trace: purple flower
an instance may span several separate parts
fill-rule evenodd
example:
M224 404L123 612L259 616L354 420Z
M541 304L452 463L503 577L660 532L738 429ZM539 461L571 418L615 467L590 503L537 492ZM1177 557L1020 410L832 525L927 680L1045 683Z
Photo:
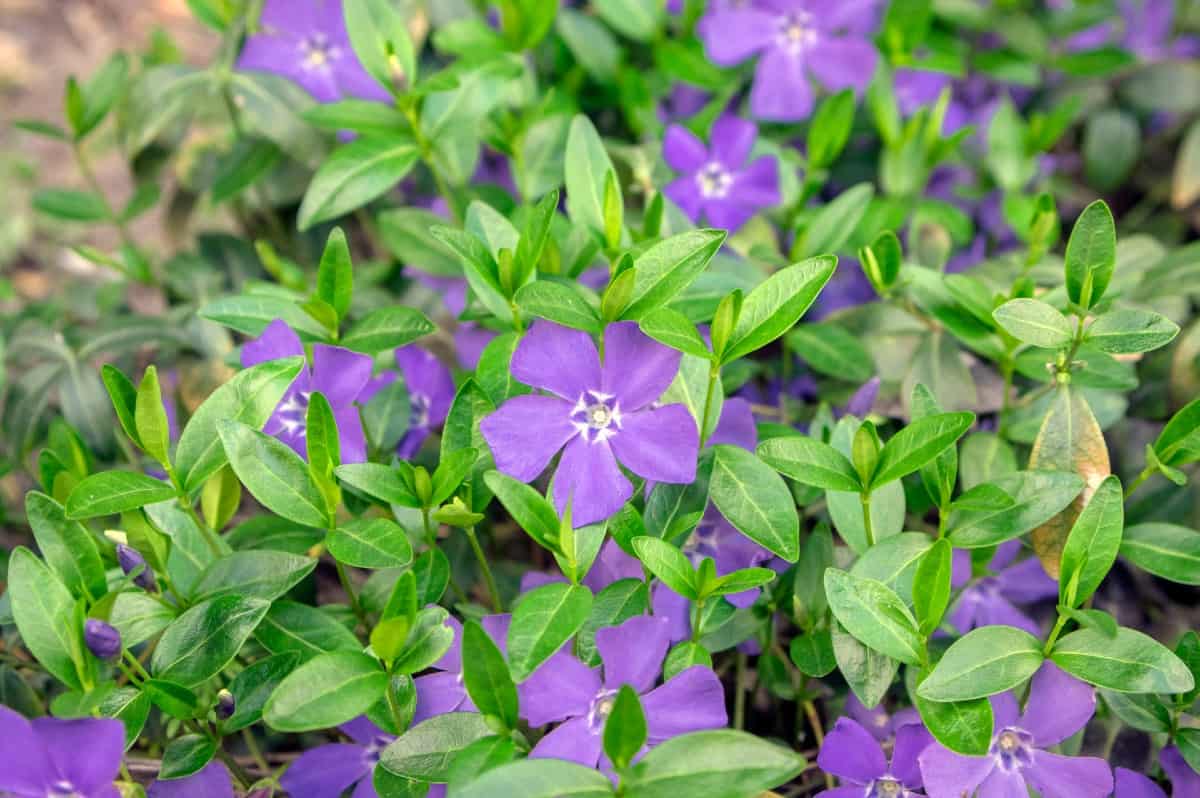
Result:
M937 103L943 90L953 85L951 76L942 72L912 68L902 68L896 70L893 77L894 91L901 114L906 117L910 117L923 107L931 107ZM970 122L970 112L961 102L957 101L952 89L950 100L947 106L941 131L943 135L951 135Z
M677 125L670 126L665 133L663 155L669 166L682 175L665 187L664 192L695 224L703 217L711 226L735 232L761 209L777 205L780 201L777 161L773 156L763 156L746 165L757 135L756 126L735 116L723 116L714 123L709 149L687 129Z
M84 626L84 641L86 646L93 655L102 660L113 660L121 654L122 648L122 640L120 632L113 626L103 621L93 618L88 618Z
M453 335L458 363L464 369L474 370L485 347L496 337L497 333L474 322L462 321L457 324ZM456 317L462 314L466 307L467 285L465 278L426 274L414 268L414 278L423 285L439 295L448 311Z
M1175 0L1120 0L1120 15L1125 24L1124 46L1139 56L1143 61L1157 61L1174 57L1193 58L1200 54L1200 40L1193 36L1173 37Z
M920 722L920 715L914 707L903 708L890 715L881 703L869 710L851 691L846 700L845 713L864 728L878 741L882 743L890 738L903 726Z
M366 443L359 413L355 401L371 377L372 361L369 356L338 347L316 343L312 348L312 366L303 368L287 391L264 428L264 432L278 438L302 456L306 456L306 416L309 397L313 391L320 391L330 403L339 435L341 462L357 463L366 461ZM276 319L270 323L259 338L244 345L241 357L243 368L280 358L304 354L304 346L294 331L282 320Z
M0 704L0 794L24 798L67 795L83 798L119 798L119 793L113 783L117 776L125 746L125 728L118 719L78 719L37 718L30 720Z
M955 753L935 742L919 756L920 768L927 794L932 798L956 798L971 794L978 788L981 796L1000 798L1026 795L1029 786L1046 798L1104 798L1113 788L1112 772L1104 760L1092 757L1070 757L1043 750L1061 742L1085 726L1095 711L1095 694L1091 687L1067 674L1047 661L1033 677L1025 712L1019 715L1017 701L1011 692L991 696L994 719L994 733L989 753L984 756L967 756Z
M732 66L760 53L750 100L752 113L758 118L784 122L804 120L811 112L815 101L810 75L830 91L837 91L848 87L864 90L874 73L878 56L877 51L866 35L874 19L875 0L757 0L743 7L718 10L708 15L698 30L709 58L720 66Z
M999 546L988 567L995 573L968 585L971 569L969 552L961 550L954 551L952 585L956 589L965 587L949 613L949 622L961 635L977 627L997 624L1018 627L1036 636L1042 634L1037 624L1013 604L1025 604L1058 596L1058 586L1056 581L1047 576L1036 558L1029 558L1017 563L1012 563L1021 550L1021 541L1013 540Z
M694 480L699 440L695 422L684 404L655 405L678 371L681 354L646 337L635 322L611 323L604 332L604 365L589 334L538 320L524 336L511 358L511 374L518 380L548 393L515 396L481 422L481 433L491 448L498 470L527 483L544 471L556 453L562 450L552 488L553 500L560 513L570 504L573 521L578 527L610 518L633 494L632 486L617 463L648 480L685 484Z
M395 739L363 716L338 727L354 742L325 744L306 751L292 763L280 780L281 787L291 795L307 798L339 798L347 790L357 784L352 798L375 798L377 794L372 784L371 777L382 750Z
M290 79L305 89L319 102L326 103L345 98L356 98L386 102L390 101L390 94L368 74L358 60L351 46L345 24L341 0L266 0L260 19L260 32L247 39L237 63L238 68L274 73Z
M889 763L879 742L868 730L854 720L840 717L821 745L817 761L820 768L842 780L843 786L819 793L817 798L908 798L919 794L922 784L918 757L934 740L922 724L918 723L901 726L896 732L892 759Z
M462 624L451 615L445 623L454 630L454 639L450 648L432 667L433 672L413 679L417 694L417 701L413 721L414 725L431 717L452 712L472 712L477 711L466 691L462 672L463 668L461 650L463 630ZM505 645L510 615L484 616L480 623L483 628L502 651L506 649Z
M614 582L624 578L643 579L643 570L639 561L624 552L614 540L609 539L603 545L595 561L581 583L594 593L598 593L603 589ZM550 583L568 581L561 574L541 571L529 571L522 575L520 587L522 593Z
M153 572L141 554L135 549L123 543L116 543L116 555L118 563L124 573L128 575L138 568L142 569L133 579L134 584L148 591L155 590L156 582Z
M596 645L603 664L602 675L563 650L552 657L522 684L521 701L522 713L533 727L561 721L559 726L544 736L531 751L530 757L559 758L594 767L601 761L603 728L620 686L629 684L640 696L647 723L649 748L680 734L725 726L727 719L721 682L709 667L691 666L660 686L654 688L670 643L666 619L639 615L618 626L601 628L596 634Z
M1173 787L1172 798L1200 798L1200 774L1192 769L1174 746L1167 746L1160 753L1159 760L1164 772L1171 782ZM1123 768L1115 768L1115 798L1168 798L1161 787L1142 774Z
M147 788L147 798L236 798L229 773L224 764L217 760L213 760L198 772L186 778L162 781L158 779Z
M410 459L415 456L432 430L444 423L455 394L455 388L452 374L434 355L414 344L396 349L395 356L400 372L387 371L370 380L359 395L358 404L366 404L382 388L395 382L398 377L402 377L409 393L411 411L408 430L398 444L397 453L401 459Z

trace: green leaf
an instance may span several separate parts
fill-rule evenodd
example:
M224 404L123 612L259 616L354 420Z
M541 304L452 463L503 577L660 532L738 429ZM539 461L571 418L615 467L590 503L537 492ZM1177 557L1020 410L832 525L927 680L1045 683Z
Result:
M514 609L507 639L507 649L510 667L514 680L519 683L523 681L579 631L591 612L593 597L589 589L583 586L552 583L528 592Z
M48 567L25 547L16 547L9 560L7 578L8 583L7 594L11 603L12 614L24 645L48 672L71 689L80 690L79 670L84 660L81 626L75 611L76 603L71 594Z
M869 647L888 656L910 664L916 664L924 660L924 643L918 632L917 622L896 593L881 582L853 575L835 568L828 568L824 576L825 591L831 610L847 632Z
M1021 471L1002 476L989 484L1012 498L1013 504L982 509L956 509L952 511L948 525L950 542L957 548L978 548L994 545L1024 534L1055 516L1072 502L1084 487L1083 479L1074 473L1054 471Z
M722 355L722 362L727 363L759 349L786 333L805 313L834 272L838 258L828 255L822 255L795 264L773 274L746 296L729 345Z
M203 305L197 314L203 318L213 321L249 336L258 336L276 319L282 320L298 334L302 341L325 341L330 331L302 308L301 304L289 297L261 294L245 294L219 298Z
M1057 609L1060 614L1078 622L1081 626L1099 631L1109 638L1115 638L1118 632L1118 626L1116 620L1110 615L1102 610L1092 609L1078 609L1059 604Z
M341 498L333 479L333 471L340 463L340 445L337 424L328 400L322 392L314 391L310 394L304 422L306 454L308 462L307 473L323 499L327 515L333 517Z
M433 236L459 255L469 287L487 309L505 324L512 324L512 310L507 296L500 283L497 263L485 244L480 238L465 230L438 226L431 229ZM482 206L476 202L471 205L472 210Z
M799 555L799 523L794 500L785 483L778 473L752 453L731 445L714 446L715 457L709 485L710 499L726 519L743 534L760 545L789 562L795 562Z
M462 277L462 270L458 257L431 234L431 228L445 224L445 219L429 211L418 208L392 208L381 212L377 218L380 235L384 245L401 263L418 265L421 271L439 276Z
M398 136L377 137L364 136L338 148L323 162L308 187L298 213L298 226L302 232L321 222L338 217L365 205L393 188L411 169L419 159L419 151L410 139Z
M60 220L84 222L96 222L110 219L110 210L104 199L96 194L68 189L42 189L35 192L32 202L34 209L46 215Z
M145 593L131 591L118 594L112 605L108 620L121 634L123 644L130 649L158 635L177 615L177 611Z
M1145 634L1132 629L1120 627L1115 639L1093 629L1080 629L1058 639L1049 658L1064 670L1082 680L1099 687L1126 693L1177 693L1189 691L1195 686L1195 679L1185 663L1167 648Z
M814 678L823 678L837 668L837 662L833 647L832 637L829 631L821 630L794 637L789 646L789 654L792 661L801 673Z
M590 228L598 236L605 230L604 214L604 189L608 173L615 169L593 124L586 116L576 115L572 120L567 139L565 163L565 182L569 214L572 221ZM570 15L560 15L560 25L564 24Z
M303 460L287 445L238 421L227 421L219 425L218 432L231 466L242 483L263 506L281 516L297 523L317 527L327 527L330 520L323 495L313 481Z
M216 752L216 745L212 738L199 734L187 734L170 741L163 751L160 769L157 779L164 781L186 778L196 773L208 764Z
M931 548L925 553L918 564L915 575L913 591L913 600L915 616L918 621L919 633L926 638L939 626L948 606L951 592L952 560L952 547L947 540L942 539L935 542Z
M1076 222L1066 247L1065 266L1067 293L1072 302L1085 308L1093 307L1102 297L1112 277L1116 260L1116 237L1114 220L1108 205L1102 200L1097 200L1086 207Z
M659 31L665 18L663 0L597 0L595 7L599 16L616 30L629 38L642 42L651 42Z
M190 608L169 625L160 639L151 661L151 671L156 678L189 687L203 683L224 669L235 657L268 610L270 602L263 599L227 595L205 601Z
M516 294L515 300L519 308L526 314L556 322L564 326L598 335L603 332L603 324L598 311L585 297L577 284L547 279L541 279L523 286Z
M1157 313L1131 308L1123 308L1110 311L1098 317L1086 332L1085 341L1110 354L1128 354L1152 351L1168 344L1178 335L1179 327L1174 322Z
M148 695L152 703L169 716L183 720L189 720L197 715L198 699L194 692L182 686L169 681L154 679L147 679L142 684L142 691Z
M801 483L824 489L857 492L862 491L858 475L850 461L832 446L802 435L785 435L765 440L758 446L757 454L766 463L784 475Z
M273 654L293 654L298 656L298 662L303 663L323 653L344 650L359 651L362 647L356 636L331 612L326 612L306 604L284 600L276 600L255 631L254 636L257 642Z
M349 311L352 295L353 280L351 255L345 233L339 228L335 227L330 233L318 267L316 296L332 307L339 320L344 319Z
M1190 728L1179 729L1176 734L1175 743L1180 754L1194 773L1200 773L1200 729Z
M523 530L541 546L552 552L559 551L558 535L560 523L558 515L552 504L535 489L495 470L486 473L484 477L485 482L506 510Z
M355 55L366 71L381 85L393 93L397 91L397 82L410 87L417 81L417 65L414 48L408 32L407 21L395 6L385 0L347 0L343 7L346 31Z
M392 665L393 673L407 674L416 673L429 667L446 653L453 644L455 634L453 629L445 623L449 614L443 607L428 606L418 612L415 621L404 642L403 650Z
M287 652L264 658L246 667L230 682L228 688L236 700L233 714L219 725L223 734L229 734L258 723L261 719L264 705L274 690L299 662L298 654Z
M1154 450L1160 462L1169 466L1179 466L1200 459L1200 398L1197 398L1178 411L1163 428L1154 444Z
M945 512L951 502L958 473L959 459L957 446L950 446L934 459L919 469L921 481L930 497L941 512ZM944 412L932 392L921 383L917 383L913 388L910 401L912 419L917 420L933 416Z
M1171 719L1168 709L1157 696L1142 694L1132 694L1101 690L1100 694L1108 707L1122 722L1133 728L1153 733L1168 733L1171 727Z
M1041 642L1025 631L1004 625L992 625L977 628L953 643L945 653L934 669L918 687L917 695L930 701L955 702L982 698L1014 688L1032 676L1044 661Z
M1087 602L1108 573L1116 559L1121 543L1124 520L1124 499L1120 481L1115 475L1108 475L1100 485L1076 520L1063 548L1059 581L1059 602L1068 606L1077 607Z
M871 482L872 490L915 471L933 460L958 440L974 422L975 416L969 412L936 414L915 420L891 438L882 449Z
M683 314L669 307L661 307L648 313L639 320L639 327L647 336L665 345L687 354L706 359L711 357L708 347L692 322Z
M101 378L109 395L122 428L126 434L136 445L141 446L136 427L135 412L137 393L137 389L125 374L116 367L110 364L105 364L101 369Z
M133 686L113 689L100 703L96 709L102 717L114 718L121 721L125 727L125 749L129 750L140 736L150 711L151 703L149 695ZM20 708L12 703L13 697L5 695L5 703L16 708Z
M986 698L982 698L953 702L935 702L922 697L919 691L915 694L915 704L926 727L938 742L953 751L969 756L983 756L988 752L993 734L994 720L991 702Z
M804 757L784 747L744 732L732 730L710 730L690 733L670 739L654 748L636 764L624 783L626 798L668 798L709 795L724 798L751 798L791 780L807 766Z
M420 500L415 496L410 485L406 483L397 469L377 463L357 463L342 465L336 468L334 473L340 481L359 491L388 504L394 504L405 507L417 508L421 506Z
M472 743L493 733L482 714L471 712L452 712L433 717L416 725L401 735L382 752L379 764L390 773L430 782L445 782L449 779L451 765L456 755Z
M792 250L793 257L804 256L813 256L840 251L854 232L865 215L874 196L875 188L869 183L860 183L841 192L831 201L815 211L808 225L798 236Z
M871 708L878 704L893 682L898 669L898 663L885 655L868 648L841 628L839 624L834 623L831 630L835 658L840 671L846 679L851 689L864 706Z
M634 283L630 300L622 312L621 319L641 320L651 312L664 307L699 277L726 240L726 232L717 230L702 229L688 231L660 241L639 255L634 262Z
M333 557L345 565L364 568L388 568L405 566L412 562L413 554L410 542L406 533L397 523L384 518L363 518L353 520L330 531L326 539L326 546Z
M638 695L627 683L621 687L612 703L603 731L603 750L619 772L623 770L641 750L647 739L647 722Z
M109 471L91 475L79 482L68 497L65 504L66 516L70 519L82 519L115 514L175 498L175 489L170 485L139 472Z
M819 104L812 118L807 137L807 152L810 166L819 169L832 165L847 143L850 135L855 113L855 96L853 90L845 89L837 93L826 96Z
M1200 532L1178 525L1156 522L1135 525L1125 529L1120 546L1120 554L1131 562L1154 575L1183 584L1200 585Z
M690 561L677 547L666 541L652 536L640 536L633 539L632 544L638 558L649 571L673 591L686 598L696 600L699 596L695 574Z
M197 601L230 595L248 598L277 599L286 593L313 571L317 562L315 558L270 550L236 551L218 559L207 568L193 590L193 599Z
M159 463L166 465L169 461L169 426L155 367L151 365L146 370L137 391L137 399L135 407L135 421L137 432L137 439L144 450Z
M474 621L469 621L464 625L462 643L463 679L467 692L479 712L499 718L507 729L516 729L518 721L518 695L504 655L480 624Z
M561 759L534 759L524 759L487 771L454 792L455 798L495 798L499 796L520 796L524 798L609 798L615 794L607 777L598 770Z
M875 373L875 364L870 354L856 337L839 325L831 323L817 323L798 326L786 335L789 347L817 372L848 382L861 383L868 381Z
M364 713L383 697L389 680L375 659L358 651L339 651L322 654L302 665L285 677L268 700L263 711L263 719L268 726L281 732L301 732L329 728L348 721Z
M576 637L576 651L581 661L591 666L600 665L600 659L596 649L595 640L596 632L603 627L619 625L630 618L645 614L649 607L649 594L646 583L640 579L625 578L615 581L596 594L591 613Z
M1027 298L1016 298L1008 301L993 311L992 316L1001 327L1019 341L1036 346L1054 349L1064 348L1070 344L1074 337L1074 332L1068 320L1059 310L1039 300Z
M107 592L104 564L101 560L99 550L91 533L80 523L67 518L63 507L48 496L32 490L25 498L25 510L27 523L31 528L39 550L47 563L73 595L98 599Z
M195 411L182 432L176 451L175 465L177 476L189 494L198 489L228 461L218 433L218 424L227 419L241 422L257 429L265 424L304 364L304 357L292 357L259 364L237 374L228 382L216 389Z

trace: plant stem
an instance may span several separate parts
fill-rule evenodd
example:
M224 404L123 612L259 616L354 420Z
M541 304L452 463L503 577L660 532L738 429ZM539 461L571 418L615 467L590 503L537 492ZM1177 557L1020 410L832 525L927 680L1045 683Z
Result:
M709 436L707 431L710 420L715 389L720 373L720 367L715 363L710 366L709 375L704 403L700 432L700 446L702 450Z
M1055 643L1067 620L1066 616L1060 614L1044 647L1042 656L1049 657Z
M743 730L745 723L745 700L746 696L745 683L747 657L745 653L738 651L736 657L735 686L734 729Z
M258 767L265 773L269 773L271 769L269 764L264 757L258 744L250 728L248 727L242 729L241 733L248 751Z
M347 596L353 612L358 620L366 630L370 628L364 611L359 602L355 591L343 564L335 559L335 567L343 589Z
M485 554L478 540L474 527L463 527L484 577L493 608L498 613L503 612L502 604L494 578Z
M860 493L860 497L863 514L864 530L866 541L868 548L875 544L875 538L872 524L871 513L871 496L869 492L867 493Z
M1126 489L1123 498L1127 501L1141 484L1151 477L1155 471L1148 465L1139 474L1129 485Z

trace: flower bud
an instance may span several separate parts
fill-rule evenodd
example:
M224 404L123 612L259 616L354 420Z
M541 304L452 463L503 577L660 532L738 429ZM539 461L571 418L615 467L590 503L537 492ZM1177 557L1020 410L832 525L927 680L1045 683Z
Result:
M215 708L215 713L218 719L225 720L233 715L236 707L236 701L234 695L228 690L223 688L217 692L217 700Z
M154 590L156 583L153 573L143 557L138 551L122 543L117 543L116 548L117 560L123 572L128 575L141 566L141 570L133 580L134 584L146 590Z
M119 656L122 650L122 642L120 633L116 628L105 622L97 619L88 619L85 624L84 633L84 641L88 649L98 658L104 660L112 660Z

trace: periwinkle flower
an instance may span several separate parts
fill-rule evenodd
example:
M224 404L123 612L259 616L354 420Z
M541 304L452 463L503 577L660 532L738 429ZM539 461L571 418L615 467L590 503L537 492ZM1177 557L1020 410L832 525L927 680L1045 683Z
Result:
M199 771L192 775L181 779L157 780L147 788L147 798L235 798L232 782L226 766L215 758Z
M359 395L358 403L364 406L382 388L393 383L398 377L402 377L409 394L410 404L410 416L408 429L398 445L396 454L403 459L410 459L415 456L430 433L445 421L455 394L454 382L450 371L431 353L415 345L397 348L394 355L400 372L384 372L370 381Z
M266 0L259 21L259 31L247 39L237 62L238 69L266 71L288 78L302 87L319 102L326 103L346 98L353 98L389 102L391 96L362 66L351 46L344 18L341 0Z
M118 657L122 650L122 639L119 630L106 622L93 618L88 618L84 626L84 641L87 648L93 655L102 660L112 660Z
M466 691L463 675L462 648L463 626L457 619L450 615L445 622L454 632L453 643L443 656L432 665L431 672L413 679L417 697L413 721L414 725L433 716L454 712L472 712L477 710ZM510 615L492 615L481 618L481 625L500 649L504 651Z
M921 722L918 711L912 707L907 707L890 714L881 702L872 708L867 708L851 691L846 698L845 714L864 728L881 743L893 737L902 726Z
M1025 796L1030 786L1044 798L1104 798L1113 790L1113 776L1105 760L1092 757L1071 757L1044 750L1063 741L1085 726L1095 711L1095 694L1092 687L1068 675L1051 662L1045 662L1033 677L1024 714L1019 713L1017 701L1011 692L991 696L994 719L994 732L989 752L983 756L969 756L956 753L935 742L920 755L919 762L926 792L930 798L960 798L979 789L980 796L1002 798Z
M857 92L866 88L873 76L879 56L867 33L875 21L875 0L756 0L739 8L719 9L705 17L698 29L710 61L722 66L733 66L759 54L750 101L752 113L760 119L790 123L807 118L814 106L814 93L810 76L831 92L853 87Z
M307 798L340 798L346 790L354 787L353 798L376 798L377 794L372 783L372 775L381 753L395 738L385 732L363 715L337 727L354 742L348 743L330 743L307 750L292 763L280 779L280 784L289 795Z
M777 160L772 156L762 156L747 164L758 131L752 123L734 116L723 116L714 123L709 148L683 126L671 125L665 133L663 154L668 165L681 175L664 188L664 193L696 224L703 218L711 226L734 232L762 209L773 207L780 202Z
M1176 747L1169 746L1162 749L1159 756L1159 761L1165 774L1172 784L1172 798L1200 798L1200 775L1183 758ZM1114 798L1167 798L1166 792L1154 782L1144 775L1118 766L1115 770L1115 787Z
M134 584L148 591L153 591L157 587L153 572L144 558L137 550L123 543L117 543L115 548L118 563L124 573L128 575L136 570L142 568L133 579Z
M633 486L621 471L618 462L646 480L689 484L695 477L699 441L695 421L684 404L656 405L678 372L681 354L646 337L635 322L611 323L604 332L604 363L589 334L540 320L531 327L516 348L511 360L511 373L517 380L547 393L513 397L479 425L500 472L529 483L545 470L556 453L562 451L553 483L553 502L561 513L570 503L573 521L578 527L607 519L632 496Z
M117 777L125 745L125 727L119 720L106 718L64 719L46 717L30 720L0 704L0 794L17 798L44 798L56 796L71 796L75 798L119 798L119 793L113 782Z
M723 727L727 723L723 687L712 669L698 665L682 671L655 688L669 644L669 633L666 619L649 616L636 616L618 626L601 628L596 634L596 645L603 664L599 673L564 650L554 655L521 685L521 714L534 726L562 722L535 745L529 756L563 759L594 767L601 761L603 728L621 686L628 685L639 693L648 728L648 748L687 732Z
M265 426L264 432L281 440L302 456L306 456L306 416L310 397L313 391L321 392L329 402L338 431L341 461L345 463L357 463L366 461L366 443L358 408L355 402L371 377L373 361L369 356L338 347L316 343L312 348L312 365L302 369L283 397ZM241 359L243 367L281 358L304 354L304 346L295 332L282 320L276 319L267 326L260 337L243 345Z
M821 745L817 761L819 768L836 776L843 782L842 786L818 793L817 798L909 798L921 794L922 780L917 757L933 742L933 738L920 722L900 726L895 733L895 743L890 763L876 737L856 721L840 717Z
M1042 634L1037 623L1017 608L1015 604L1026 604L1055 597L1058 593L1058 583L1046 575L1037 558L1027 558L1019 562L1014 562L1021 549L1021 541L1014 540L999 545L988 566L992 573L970 584L971 570L969 551L959 550L954 552L952 579L953 588L963 590L949 612L949 622L961 635L979 626L1006 625L1022 629L1036 636Z

